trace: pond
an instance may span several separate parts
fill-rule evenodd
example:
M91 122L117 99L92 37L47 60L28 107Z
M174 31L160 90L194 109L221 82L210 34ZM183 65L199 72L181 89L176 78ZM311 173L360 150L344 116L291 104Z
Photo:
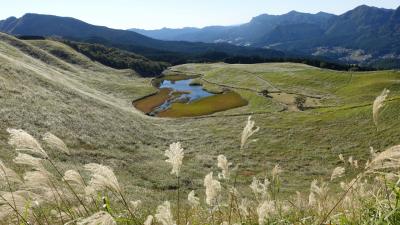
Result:
M215 94L205 91L201 85L193 83L195 79L187 79L185 80L162 80L159 87L160 89L164 88L169 89L171 89L176 92L182 93L183 94L179 97L182 99L187 99L188 104L189 103L195 100L206 97L214 95Z
M154 94L140 99L133 102L134 107L150 116L167 117L189 117L206 115L246 105L249 103L235 92L229 90L225 90L220 93L216 93L208 91L201 85L195 77L182 77L166 76L153 80L153 85L160 89L156 94Z

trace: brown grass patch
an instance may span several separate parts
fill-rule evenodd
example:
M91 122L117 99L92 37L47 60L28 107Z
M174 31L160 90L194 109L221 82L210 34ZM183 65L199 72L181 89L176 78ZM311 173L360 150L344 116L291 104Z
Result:
M232 91L221 94L207 97L193 102L188 104L180 103L173 103L171 108L158 114L159 117L188 117L206 115L238 107L244 106L249 103L237 93Z
M133 103L134 107L145 113L150 113L155 107L159 106L164 103L164 102L170 98L171 89L160 89L160 91L155 94L138 100Z

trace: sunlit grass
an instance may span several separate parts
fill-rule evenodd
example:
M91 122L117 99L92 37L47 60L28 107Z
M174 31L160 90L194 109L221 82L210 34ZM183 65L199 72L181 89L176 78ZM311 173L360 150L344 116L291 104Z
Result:
M189 103L173 103L170 108L166 110L159 113L158 116L163 117L185 117L198 116L210 114L221 111L224 111L230 109L247 105L248 102L244 99L238 94L234 92L227 92L215 95L203 98L193 102Z

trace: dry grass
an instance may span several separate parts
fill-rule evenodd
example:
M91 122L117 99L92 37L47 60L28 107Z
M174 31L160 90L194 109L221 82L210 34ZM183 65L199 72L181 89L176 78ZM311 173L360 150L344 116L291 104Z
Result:
M142 200L145 208L153 207L166 199L175 199L177 186L176 178L168 175L170 168L164 161L163 153L170 143L180 141L185 151L185 161L181 170L181 188L182 194L195 189L197 197L204 200L203 183L204 174L217 170L216 158L223 153L236 166L241 160L239 137L247 116L224 116L256 112L263 113L252 117L262 129L254 136L259 140L251 145L251 151L246 152L241 171L237 180L237 190L249 195L248 185L254 176L261 178L278 163L285 171L280 175L282 186L280 195L292 194L300 190L304 196L312 180L322 177L330 178L333 169L341 165L337 155L341 153L346 159L351 155L360 162L360 169L346 169L346 175L333 181L331 192L341 191L339 184L358 172L369 157L368 150L370 145L379 151L396 144L400 137L398 116L400 112L398 83L400 73L392 71L354 74L322 70L296 64L228 65L213 64L184 65L188 72L205 72L208 80L224 83L224 78L235 77L225 83L237 86L252 87L246 81L247 77L239 74L256 74L268 80L275 87L292 92L323 96L322 106L333 106L302 112L278 112L283 108L271 99L246 91L237 92L250 103L240 108L216 113L211 118L195 119L167 119L147 117L132 108L132 100L156 92L149 79L140 78L131 70L114 70L93 62L89 65L80 64L78 53L77 64L72 64L53 56L44 44L40 52L55 61L51 63L33 57L8 42L0 41L0 153L5 164L20 174L26 167L11 163L16 155L8 144L7 128L24 129L38 140L48 131L65 141L71 152L71 156L54 149L47 149L47 153L61 171L73 170L82 171L86 163L98 163L111 167L130 200ZM380 113L380 132L376 133L371 116L372 102L386 86L392 92L385 103L386 107ZM269 86L254 76L256 84L262 89ZM36 51L36 43L12 40L30 44L31 50ZM68 68L59 67L58 64L67 64ZM238 71L226 70L230 66ZM215 67L222 69L215 73Z
M171 91L172 90L163 88L164 89L160 89L157 93L147 97L139 99L139 100L133 102L133 106L144 113L148 113L152 112L155 108L159 106L167 100L171 98Z
M371 150L371 163L367 162L363 170L347 183L341 182L342 191L338 193L331 191L332 181L341 177L345 174L346 169L358 169L358 165L352 156L346 163L342 155L338 155L344 165L333 170L330 180L312 180L308 197L302 197L301 192L296 193L295 201L288 195L279 195L282 185L281 180L282 168L278 165L264 175L264 182L255 177L249 186L255 197L240 192L236 189L238 170L243 170L243 167L235 167L236 175L234 180L229 180L228 172L230 164L225 156L220 155L216 164L222 171L223 176L216 180L211 172L204 176L205 203L195 196L192 190L188 195L188 200L184 204L184 208L180 208L179 172L183 162L183 150L180 143L173 143L164 155L169 158L165 161L173 166L172 174L178 176L178 194L176 200L177 207L173 208L169 200L158 206L153 216L147 208L139 209L140 200L128 202L117 178L111 168L103 165L92 163L85 165L90 174L90 180L86 181L77 171L67 170L64 176L49 158L45 158L61 177L57 177L49 172L40 158L35 158L35 152L31 152L30 158L37 160L40 166L32 169L24 169L24 180L22 184L14 184L7 179L3 182L7 184L8 189L0 193L1 223L32 224L85 224L89 225L144 224L179 225L183 219L185 224L257 224L291 224L317 224L334 223L375 224L380 223L397 224L400 219L400 208L397 203L400 196L397 190L400 182L399 174L385 171L387 169L399 168L400 162L398 158L400 150L399 146L394 146L378 154ZM242 146L253 142L248 139L260 129L255 127L255 122L249 117L244 127L241 140ZM1 163L3 177L8 178L11 170ZM24 130L19 131L30 138L30 143L40 144ZM10 141L17 153L21 147ZM80 193L77 187L91 192ZM368 183L369 179L375 179L374 183ZM16 135L11 132L11 141ZM103 197L96 200L95 195ZM387 186L395 186L391 190ZM55 207L57 210L47 210ZM185 214L181 217L183 210Z
M224 92L226 93L211 96L204 98L198 100L187 104L185 103L173 103L169 109L163 111L158 114L159 117L188 117L206 115L239 107L247 105L247 101L240 96L240 95L235 92Z

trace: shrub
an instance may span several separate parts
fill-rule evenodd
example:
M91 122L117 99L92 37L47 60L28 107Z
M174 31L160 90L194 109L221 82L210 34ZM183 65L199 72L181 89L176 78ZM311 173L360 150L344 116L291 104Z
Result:
M305 109L306 97L302 95L297 95L294 100L294 103L299 110L303 111Z

